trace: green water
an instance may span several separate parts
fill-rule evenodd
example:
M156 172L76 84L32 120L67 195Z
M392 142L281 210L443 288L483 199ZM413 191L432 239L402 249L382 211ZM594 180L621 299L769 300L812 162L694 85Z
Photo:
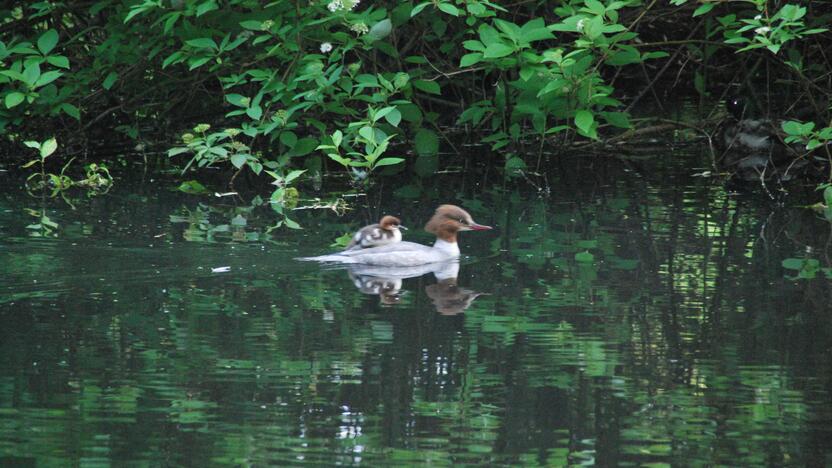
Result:
M445 174L404 184L390 178L362 197L348 199L355 209L340 217L331 210L298 210L291 215L306 229L267 231L277 218L268 208L226 198L188 196L170 190L174 183L147 177L140 184L121 180L106 196L43 200L23 194L18 175L0 174L0 466L111 466L464 465L830 465L832 456L832 317L828 279L797 279L780 265L785 258L814 258L829 267L830 224L798 206L809 199L793 194L772 200L756 185L734 189L723 181L692 177L700 169L678 154L679 167L646 167L641 163L569 161L543 181L505 180L493 170ZM462 261L457 276L438 281L433 273L400 281L294 261L294 257L327 253L334 238L390 212L411 227L406 239L429 242L419 228L439 203L458 203L495 231L461 234ZM50 232L27 227L44 213L59 226ZM327 198L326 180L321 194L302 186L304 195Z

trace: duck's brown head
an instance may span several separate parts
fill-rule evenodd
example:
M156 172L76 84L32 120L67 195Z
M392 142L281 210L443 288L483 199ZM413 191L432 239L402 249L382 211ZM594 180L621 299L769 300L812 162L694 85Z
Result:
M493 229L489 226L482 225L475 223L470 214L458 206L448 204L439 206L433 216L425 226L425 230L448 242L456 242L457 238L457 232L474 230L476 231Z
M386 215L380 220L379 225L382 229L390 231L400 228L405 228L401 224L400 220L394 216Z

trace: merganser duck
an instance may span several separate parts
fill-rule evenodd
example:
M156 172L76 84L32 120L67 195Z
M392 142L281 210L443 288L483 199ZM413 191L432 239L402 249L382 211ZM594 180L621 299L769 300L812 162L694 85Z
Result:
M372 224L364 227L357 231L347 246L345 250L357 250L381 246L402 241L402 235L400 229L408 229L400 224L400 220L394 216L386 215L376 224Z
M447 260L459 257L460 251L457 242L457 232L462 231L472 231L491 230L490 226L477 224L466 211L456 205L440 205L425 227L426 231L435 234L437 238L433 246L429 246L407 241L398 242L368 249L346 250L334 254L315 257L307 257L298 259L312 261L397 267L418 266Z

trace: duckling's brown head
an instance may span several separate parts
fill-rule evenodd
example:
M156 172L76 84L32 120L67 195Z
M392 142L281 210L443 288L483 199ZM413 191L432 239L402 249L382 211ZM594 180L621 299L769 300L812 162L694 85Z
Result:
M456 242L457 232L461 231L480 230L488 230L493 229L489 226L481 225L476 223L468 212L457 206L446 204L438 207L433 216L425 226L425 230L448 242Z
M390 231L400 228L401 224L400 220L396 217L390 215L386 215L380 220L379 225L382 229Z

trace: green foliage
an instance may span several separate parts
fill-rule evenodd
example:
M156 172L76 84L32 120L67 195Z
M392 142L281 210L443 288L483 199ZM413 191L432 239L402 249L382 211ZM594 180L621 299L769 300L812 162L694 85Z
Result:
M197 167L205 167L213 165L219 162L230 162L236 169L241 169L245 166L249 167L255 174L259 174L263 168L257 157L252 155L249 146L234 139L242 132L238 129L230 128L218 132L208 133L211 128L209 124L199 124L193 128L194 133L187 133L182 135L182 140L185 146L171 148L168 152L168 156L172 157L180 154L189 153L194 154L182 171L183 175L195 162Z
M815 130L815 122L801 122L789 120L785 121L781 124L782 128L786 135L784 141L787 143L802 143L807 151L811 151L828 144L832 141L832 127L825 127L819 130Z
M743 25L737 29L727 29L725 44L748 44L737 51L741 52L764 47L774 54L778 53L786 42L829 31L827 28L807 28L803 20L807 12L806 7L792 4L785 4L774 15L768 16L768 9L765 2L757 0L757 8L760 13L752 18L739 20ZM749 32L753 33L749 39L745 34Z
M70 68L70 61L66 56L54 53L59 41L59 33L53 29L48 29L37 37L34 45L30 41L13 39L8 44L0 40L0 96L5 107L0 109L0 134L10 124L23 124L27 115L46 116L64 113L76 119L80 117L79 109L69 101L72 91L70 87L60 86L58 82Z
M288 217L285 212L285 208L294 208L297 204L299 196L298 190L290 185L295 182L306 170L293 170L285 174L272 171L266 171L273 179L272 183L276 188L270 198L269 202L273 210L282 216L282 220L278 221L274 228L284 226L294 229L301 228L299 224Z
M647 66L669 57L665 34L641 27L658 10L640 0L570 0L521 4L510 9L491 1L363 2L352 0L297 2L263 0L99 0L91 2L15 2L0 12L0 21L10 33L0 43L0 132L59 130L67 135L103 126L139 140L141 127L200 128L184 135L184 144L170 149L169 155L190 154L183 170L223 164L264 177L264 169L283 174L304 169L315 175L331 160L363 177L380 167L403 164L411 146L420 157L440 153L439 128L456 123L483 133L491 149L511 152L501 163L510 174L527 165L520 147L529 141L568 142L577 138L598 140L633 126L620 97L651 84ZM720 50L778 57L769 65L790 69L806 92L814 92L829 71L807 59L827 43L809 47L825 30L823 12L795 3L778 4L776 9L763 0L744 2L695 2L673 0L661 17L695 17L706 23L701 40L694 37L682 48L704 67L692 71L688 83L701 94L708 94L707 62ZM810 147L829 135L800 135Z
M821 267L819 260L810 258L801 259L795 258L787 258L782 261L782 267L788 270L793 270L797 272L796 276L791 277L787 276L790 279L796 280L805 279L814 279L821 272L827 279L832 279L832 268L825 267Z
M112 185L113 179L107 167L103 164L91 163L84 167L85 178L78 180L72 179L65 173L75 158L70 159L62 168L59 174L46 172L46 160L58 150L58 143L54 137L42 142L32 141L25 141L24 145L38 151L38 158L33 159L22 165L23 168L28 168L37 164L40 168L39 172L30 175L26 180L26 186L31 190L40 191L51 187L53 197L62 192L74 186L83 187L90 190L90 195L102 192L106 193Z

